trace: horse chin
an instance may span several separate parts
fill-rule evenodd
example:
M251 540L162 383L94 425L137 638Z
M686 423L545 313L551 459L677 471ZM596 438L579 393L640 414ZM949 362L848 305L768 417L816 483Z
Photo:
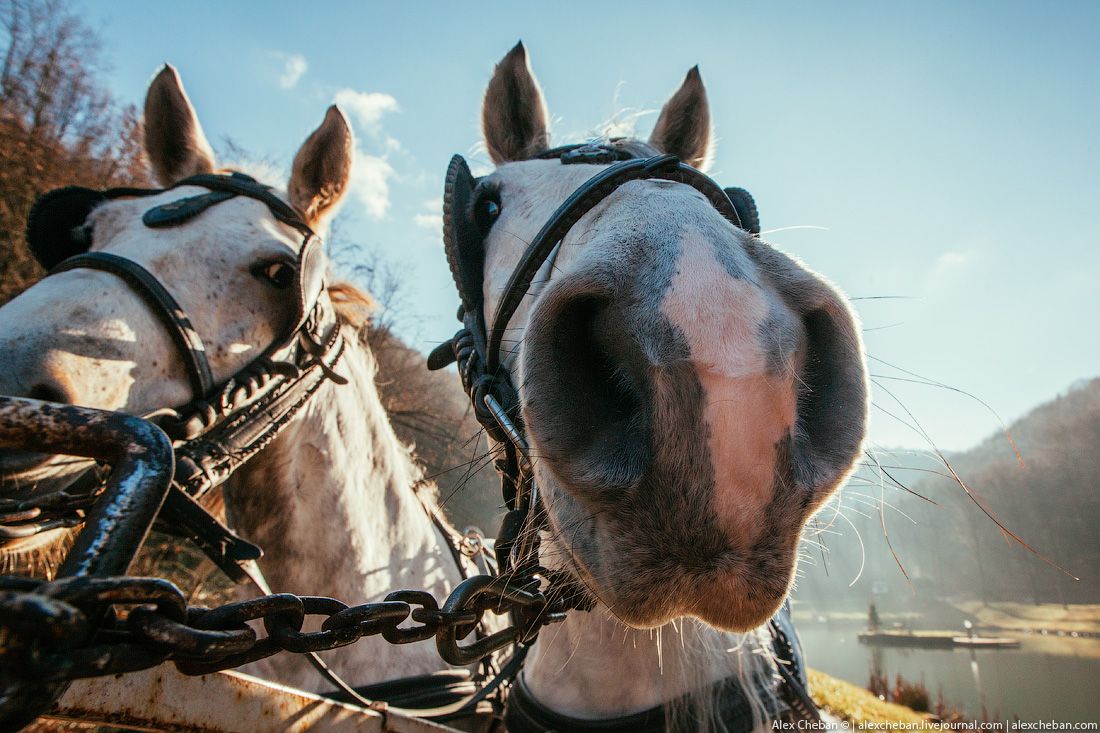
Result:
M795 571L798 528L792 528L746 552L730 548L708 557L693 552L686 541L676 548L656 542L641 544L611 523L607 523L575 501L555 491L551 488L550 535L543 561L569 573L623 624L638 629L655 628L685 617L695 618L722 631L743 632L757 628L777 613L788 593Z
M0 457L0 498L27 501L65 490L93 464L90 460L61 456L42 456L38 454L23 454L6 451ZM0 572L40 577L51 577L62 560L76 530L65 528L58 528L27 536L0 541Z
M55 550L65 543L72 530L64 528L60 528L41 532L31 536L13 539L0 546L0 563L5 567L14 567L25 564L35 564L33 558L40 558L53 554Z
M692 617L723 631L744 632L759 627L778 611L787 595L791 573L781 573L768 578L747 579L743 574L735 571L717 571L706 573L686 573L675 579L638 569L634 580L607 585L594 592L618 619L629 626L642 629L658 627L684 617Z
M27 577L51 579L55 577L57 570L71 547L78 530L74 529L58 528L27 537L12 540L0 546L0 573Z

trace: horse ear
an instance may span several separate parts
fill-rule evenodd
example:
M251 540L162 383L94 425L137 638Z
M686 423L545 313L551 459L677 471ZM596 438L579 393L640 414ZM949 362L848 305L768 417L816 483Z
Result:
M200 173L207 173L215 169L214 155L175 69L167 63L150 84L144 106L144 135L145 149L156 179L164 186L169 186L183 178Z
M315 228L335 212L335 208L347 191L354 159L354 141L351 129L344 114L333 104L328 109L322 123L306 140L294 158L288 192L290 201L305 217L307 223Z
M519 41L497 65L486 91L482 111L482 129L489 153L494 163L499 164L509 161L525 159L549 147L548 115L541 89L529 66L525 47Z
M687 164L702 170L709 165L711 136L709 106L705 88L697 66L689 70L684 81L679 89L664 106L649 140L650 144L662 152L674 154Z

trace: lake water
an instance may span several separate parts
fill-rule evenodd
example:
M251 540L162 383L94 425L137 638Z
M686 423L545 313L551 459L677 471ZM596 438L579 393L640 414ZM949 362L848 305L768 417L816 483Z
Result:
M973 651L958 649L876 648L858 643L859 628L835 623L800 620L798 626L809 666L863 686L867 685L876 653L881 670L891 682L899 671L907 681L923 681L934 703L938 690L942 690L945 701L975 718L980 718L983 704L991 719L1018 718L1025 721L1048 720L1087 722L1100 721L1100 639L1080 639L1019 635L1023 645L1018 649Z

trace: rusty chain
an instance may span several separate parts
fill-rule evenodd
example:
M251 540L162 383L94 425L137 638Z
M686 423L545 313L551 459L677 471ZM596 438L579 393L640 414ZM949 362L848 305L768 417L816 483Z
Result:
M466 578L442 601L425 590L395 590L382 601L351 606L333 598L274 593L213 608L190 606L181 589L165 579L128 576L128 568L156 518L186 525L184 534L222 566L249 577L246 567L259 552L226 552L226 542L252 546L233 535L172 483L175 453L165 433L146 420L118 413L0 396L0 447L78 455L106 463L111 469L90 474L92 491L69 489L57 494L0 502L0 518L11 520L9 528L20 529L12 513L38 501L65 509L65 499L95 498L80 515L83 525L52 581L0 574L0 730L17 730L53 704L72 680L136 672L172 662L183 674L200 675L245 665L282 652L309 654L343 647L365 637L379 636L391 644L406 644L434 639L439 656L450 665L467 666L515 644L518 660L543 625L561 620L576 601L559 577L539 567L532 554L513 559L519 524L503 534L494 546L497 562L506 557L507 567ZM481 621L486 613L511 616L504 628L488 633ZM322 621L305 628L308 616Z
M398 589L379 602L351 606L332 598L278 593L226 604L214 609L187 605L185 595L168 580L141 577L69 578L48 582L14 576L0 576L0 638L12 635L20 640L16 647L0 646L1 675L46 681L61 681L138 671L172 661L183 674L200 675L249 664L281 652L304 653L330 650L349 645L364 637L378 636L395 645L435 639L441 657L450 664L466 666L511 644L529 641L543 625L564 619L562 603L551 603L538 588L510 587L504 578L478 575L458 585L441 606L430 592ZM509 626L463 645L458 642L471 634L487 612L514 614ZM302 630L307 616L324 616L319 631ZM266 635L259 636L249 621L260 621Z

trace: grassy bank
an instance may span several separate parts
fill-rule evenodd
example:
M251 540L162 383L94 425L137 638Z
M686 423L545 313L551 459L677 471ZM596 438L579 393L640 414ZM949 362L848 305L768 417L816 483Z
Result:
M810 691L815 703L836 717L854 725L872 723L899 722L918 723L928 720L927 717L901 705L883 701L865 689L857 685L828 675L810 668L809 673Z

